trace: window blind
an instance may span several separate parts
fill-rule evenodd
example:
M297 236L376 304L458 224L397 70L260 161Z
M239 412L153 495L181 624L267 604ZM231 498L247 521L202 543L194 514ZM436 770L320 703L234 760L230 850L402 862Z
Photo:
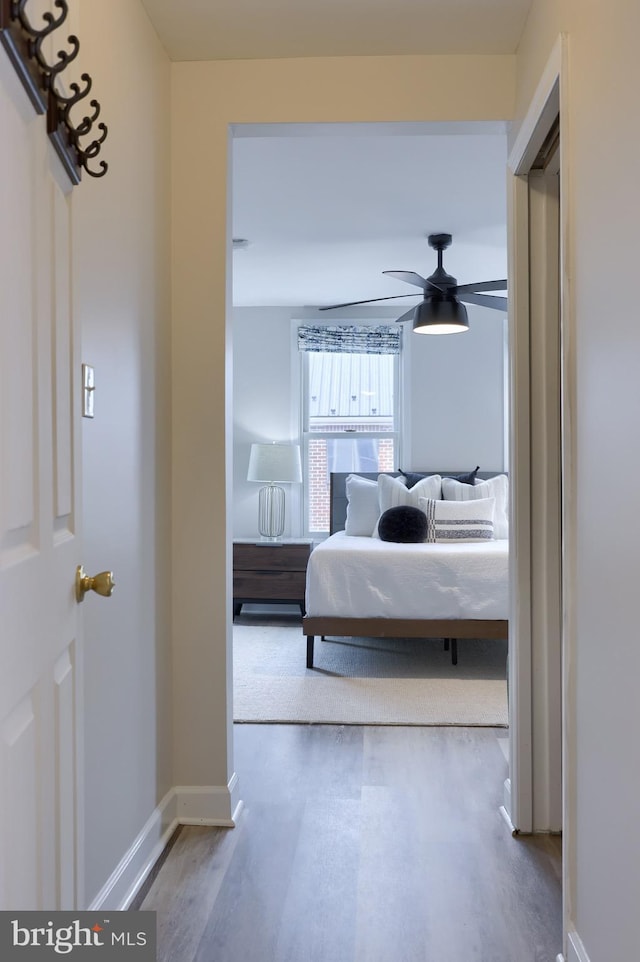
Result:
M400 328L389 326L345 326L303 325L298 328L298 349L303 352L341 353L350 354L373 354L396 355L400 353L402 332Z

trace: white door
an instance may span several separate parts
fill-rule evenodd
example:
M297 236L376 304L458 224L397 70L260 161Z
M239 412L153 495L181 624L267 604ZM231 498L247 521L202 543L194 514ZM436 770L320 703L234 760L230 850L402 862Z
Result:
M78 733L82 730L80 618L74 590L75 568L81 560L79 493L78 347L71 309L71 193L47 140L44 118L36 116L4 53L0 51L0 690L0 909L70 908L82 906L80 752Z

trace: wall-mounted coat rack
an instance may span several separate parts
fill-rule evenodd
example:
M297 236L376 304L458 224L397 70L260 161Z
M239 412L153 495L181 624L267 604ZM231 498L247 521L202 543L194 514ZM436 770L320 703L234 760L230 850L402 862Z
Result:
M55 63L49 63L44 54L43 45L66 20L68 13L68 0L54 0L54 6L59 12L58 16L46 11L41 18L45 25L38 28L31 23L27 10L30 0L0 0L0 38L36 111L47 116L47 128L49 136L72 183L79 184L82 170L94 177L102 177L109 167L105 161L100 161L97 169L91 169L109 130L103 122L96 124L101 109L98 101L94 99L88 102L92 112L78 122L74 122L70 112L88 96L92 86L90 74L81 74L82 84L70 83L67 96L60 88L63 71L76 59L81 45L75 35L68 36L69 51L59 50Z

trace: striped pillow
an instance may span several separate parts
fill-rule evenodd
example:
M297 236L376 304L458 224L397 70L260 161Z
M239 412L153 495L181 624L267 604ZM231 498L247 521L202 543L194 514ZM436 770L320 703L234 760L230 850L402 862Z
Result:
M426 542L435 543L455 543L494 540L494 524L495 498L480 499L467 501L446 501L429 498L420 498L419 503L427 518L427 533Z
M495 497L496 503L494 518L494 538L499 539L505 539L509 538L508 521L508 497L509 485L507 476L503 474L481 481L476 480L474 487L452 479L442 478L442 496L443 500L462 501Z

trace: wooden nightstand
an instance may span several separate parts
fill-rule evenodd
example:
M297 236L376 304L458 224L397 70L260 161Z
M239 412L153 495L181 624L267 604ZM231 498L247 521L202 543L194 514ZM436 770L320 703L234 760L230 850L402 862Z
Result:
M298 604L304 614L307 563L314 543L309 540L289 540L278 542L263 542L236 540L233 545L233 617L240 613L242 604L272 602Z

